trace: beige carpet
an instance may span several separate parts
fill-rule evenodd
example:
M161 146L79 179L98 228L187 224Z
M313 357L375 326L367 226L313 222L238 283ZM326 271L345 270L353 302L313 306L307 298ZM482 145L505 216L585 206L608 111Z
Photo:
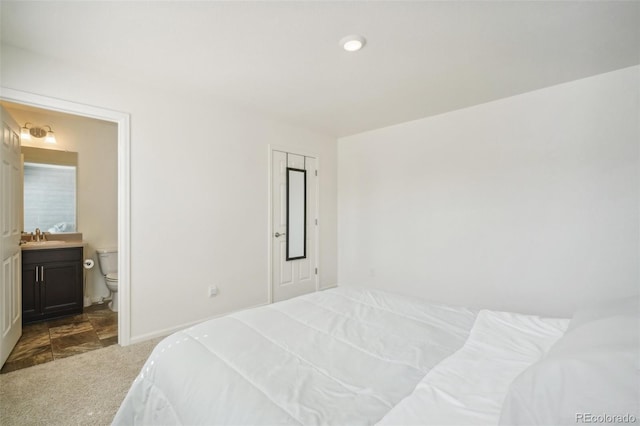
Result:
M155 339L126 347L115 345L105 348L0 375L0 422L1 426L26 425L97 425L110 424L129 388L153 348L162 339Z

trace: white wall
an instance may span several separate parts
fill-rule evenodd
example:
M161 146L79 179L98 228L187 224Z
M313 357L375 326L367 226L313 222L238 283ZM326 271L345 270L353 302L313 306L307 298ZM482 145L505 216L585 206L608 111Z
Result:
M569 315L576 306L603 298L638 293L639 274L639 97L640 67L637 66L429 118L340 139L338 143L339 171L339 281L341 285L368 285L447 303L553 315Z
M320 252L321 285L329 286L337 283L336 250L336 142L333 138L237 109L206 96L188 97L182 94L179 87L168 87L163 90L141 87L77 66L67 66L10 46L2 45L2 85L9 88L130 113L131 119L131 337L136 341L182 325L227 312L267 302L268 198L268 144L295 146L320 154L321 163L320 185L322 232ZM221 290L216 298L209 299L206 295L209 284L216 284Z
M117 124L60 113L44 113L8 107L6 109L21 126L26 122L43 125L48 123L55 132L57 142L55 146L42 142L45 140L33 138L29 141L22 141L22 145L45 149L54 149L78 152L77 185L77 231L83 233L83 238L87 243L84 254L84 258L93 258L96 262L96 267L87 273L87 288L85 294L94 303L110 295L97 265L96 248L117 247Z

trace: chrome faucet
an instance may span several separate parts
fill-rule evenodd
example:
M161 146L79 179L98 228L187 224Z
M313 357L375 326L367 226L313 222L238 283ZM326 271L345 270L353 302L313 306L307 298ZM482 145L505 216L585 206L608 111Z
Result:
M38 228L36 228L35 233L35 241L37 242L41 241L42 235L41 230Z

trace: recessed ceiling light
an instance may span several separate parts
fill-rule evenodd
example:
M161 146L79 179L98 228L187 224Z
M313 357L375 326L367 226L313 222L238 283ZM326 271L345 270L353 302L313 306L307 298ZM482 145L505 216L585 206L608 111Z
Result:
M345 37L340 40L340 44L343 48L345 50L349 52L354 52L359 50L363 48L366 43L366 39L359 35L350 35Z

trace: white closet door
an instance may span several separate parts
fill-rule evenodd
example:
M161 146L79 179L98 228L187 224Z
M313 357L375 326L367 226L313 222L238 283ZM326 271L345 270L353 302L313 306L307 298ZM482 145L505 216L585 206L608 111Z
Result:
M272 151L272 158L272 287L272 301L276 302L317 290L318 281L316 244L317 234L317 191L316 158L277 151ZM306 238L305 257L287 261L287 167L306 171Z

